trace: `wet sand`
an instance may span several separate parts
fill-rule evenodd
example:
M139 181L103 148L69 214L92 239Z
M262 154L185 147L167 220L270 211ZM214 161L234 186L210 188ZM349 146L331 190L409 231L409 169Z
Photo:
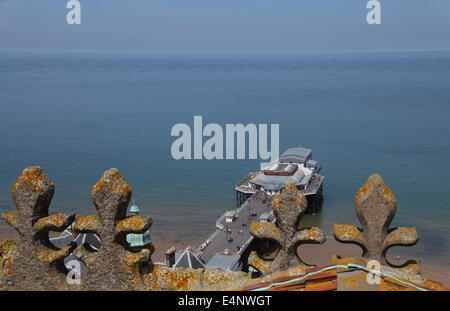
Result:
M327 241L321 245L307 244L299 247L299 252L303 261L309 264L314 264L320 266L331 264L331 259L333 255L339 255L344 258L345 257L357 256L362 254L361 249L356 245L340 243L336 241L333 237L327 236ZM178 250L184 250L186 246L198 247L204 240L200 239L195 240L186 238L177 234L169 234L165 233L164 235L154 232L152 235L152 240L155 247L155 251L152 255L153 262L164 262L164 252L168 249L173 246ZM420 267L422 275L434 281L442 283L445 287L450 287L450 267L441 264L430 260L420 260ZM0 240L7 239L18 239L18 234L16 231L3 222L0 222ZM403 259L392 258L388 258L393 264L401 264Z

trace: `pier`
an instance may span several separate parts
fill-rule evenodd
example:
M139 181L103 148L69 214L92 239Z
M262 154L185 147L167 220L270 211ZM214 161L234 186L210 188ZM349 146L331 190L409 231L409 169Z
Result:
M288 180L292 180L295 184L298 190L308 198L308 212L314 213L318 211L322 202L322 194L324 177L318 174L321 168L317 161L312 160L312 150L306 148L298 147L286 150L277 162L272 163L268 166L260 171L250 173L236 184L235 188L236 192L236 206L238 207L254 194L259 191L272 195L280 193L283 189Z
M238 270L242 267L238 263L247 254L243 254L254 239L251 234L249 228L253 221L268 222L276 222L271 206L273 196L280 193L289 180L293 181L298 191L306 196L308 203L307 212L316 213L320 208L323 199L322 195L324 176L318 175L320 168L316 160L312 160L312 149L298 147L286 150L281 156L279 161L274 162L260 171L250 173L235 185L236 195L236 210L225 212L216 222L216 230L210 235L194 254L208 267L231 270Z
M302 189L303 188L299 189L300 193L304 194L308 201L308 212L314 213L319 210L323 199L322 195L323 187L324 176L313 174L310 178L306 188ZM250 198L254 194L261 190L253 186L250 181L256 177L259 173L252 172L244 178L235 186L236 194L236 206L239 207ZM282 188L277 191L267 191L267 193L274 194L281 192Z
M216 222L216 231L203 243L203 247L197 251L196 255L206 264L217 254L224 254L224 256L235 256L238 260L242 254L253 240L253 236L250 234L249 227L252 221L263 221L274 222L275 218L271 210L271 197L263 192L258 192L253 195L237 209L233 211L229 211L223 214Z

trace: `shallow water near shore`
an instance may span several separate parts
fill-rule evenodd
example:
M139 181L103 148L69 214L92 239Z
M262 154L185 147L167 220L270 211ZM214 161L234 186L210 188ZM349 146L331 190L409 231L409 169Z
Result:
M398 209L392 226L416 226L421 241L410 248L395 247L388 254L406 259L431 259L450 268L450 160L450 88L450 52L272 53L170 53L165 55L154 53L22 53L0 52L0 213L14 209L10 193L12 183L26 166L40 165L55 183L56 191L50 210L85 214L96 213L90 198L90 188L110 166L118 168L133 188L133 196L143 215L152 215L154 236L165 236L175 241L203 241L214 229L215 221L224 211L235 207L234 185L249 172L259 169L259 160L173 160L169 150L174 139L170 134L171 127L178 122L193 125L193 115L202 115L204 124L217 123L223 126L227 123L280 123L280 150L299 145L313 149L313 156L323 167L321 174L325 175L324 202L320 214L304 216L302 226L318 225L331 237L334 223L359 224L354 212L353 195L371 173L378 172L397 197Z

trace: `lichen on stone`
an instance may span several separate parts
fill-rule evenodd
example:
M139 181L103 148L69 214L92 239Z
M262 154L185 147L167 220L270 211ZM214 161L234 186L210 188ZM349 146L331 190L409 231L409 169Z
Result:
M54 248L49 241L49 231L62 231L73 222L75 215L67 215L59 213L48 215L48 210L54 191L54 185L39 166L26 168L12 186L12 198L18 210L2 215L4 219L20 234L17 244L8 244L7 249L3 243L2 258L3 266L2 281L9 284L9 288L21 290L54 289L65 278L62 260L70 253L75 245L71 244L60 250Z
M258 278L251 278L247 273L207 269L195 269L172 268L156 265L151 262L152 249L146 248L139 250L133 249L126 243L126 235L130 233L141 233L149 229L152 223L151 217L126 216L126 211L131 195L131 188L117 169L107 170L93 188L91 194L98 213L94 215L77 217L73 227L73 233L96 233L102 242L98 252L82 244L74 250L75 244L70 244L58 250L49 243L49 231L64 231L75 219L75 215L56 213L48 216L48 210L54 191L54 185L39 167L26 168L12 187L12 194L17 210L3 215L4 219L20 233L18 241L5 240L0 242L0 290L184 290L188 291L203 290L243 290L257 286L261 287L281 280L296 279L312 271L298 258L297 245L306 242L322 243L326 239L320 228L297 228L306 207L306 200L298 191L293 183L288 183L282 193L274 199L273 211L278 224L254 222L249 229L256 238L272 240L280 245L274 260L263 260L255 250L249 254L249 263L263 274ZM361 244L369 250L364 257L343 258L333 257L332 263L343 267L327 270L324 281L318 282L295 283L291 288L295 290L337 289L342 290L415 290L413 286L405 284L391 277L383 276L379 286L367 286L367 271L344 269L350 263L366 266L373 254L384 256L386 250L393 245L412 245L418 240L417 231L413 228L388 228L396 207L395 198L379 177L374 176L358 192L355 199L357 213L363 229L350 225L335 225L335 236L343 241ZM420 287L432 290L449 290L440 284L421 277L418 264L410 264L396 269L383 264L381 272ZM63 261L71 252L87 266L80 285L68 285ZM278 284L270 289L283 290L283 285ZM380 243L379 248L373 248L372 243ZM381 215L379 220L372 217L377 214Z
M315 227L309 228L298 229L301 218L307 207L307 201L304 195L300 193L293 181L289 180L280 194L275 196L272 201L272 209L278 223L257 222L253 222L250 227L250 231L253 236L259 239L276 241L279 246L278 252L273 260L266 260L260 257L257 252L251 253L248 260L248 264L256 269L263 275L273 272L287 269L291 267L302 265L306 265L300 258L298 254L298 246L303 243L323 243L326 239L325 235L321 229Z
M126 212L131 196L131 188L117 169L112 168L104 173L100 179L92 188L91 194L94 204L98 211L98 215L78 216L73 229L74 233L95 233L101 239L101 248L97 251L93 251L89 248L81 245L74 251L74 255L86 265L88 271L81 280L81 288L89 290L105 289L114 290L132 290L140 288L144 279L140 271L141 268L149 269L151 264L151 250L145 249L138 251L131 249L126 240L126 235L130 233L142 233L150 228L152 221L150 217L144 218L137 216L126 217Z
M361 225L361 229L349 224L334 226L334 236L338 241L357 244L363 249L363 257L376 260L384 264L388 264L386 257L386 253L389 248L393 246L400 245L404 246L413 245L417 242L419 237L415 228L405 228L401 227L389 229L389 226L395 215L397 206L397 202L395 197L391 190L386 186L382 178L378 174L374 174L367 179L363 187L356 192L354 200L356 213Z

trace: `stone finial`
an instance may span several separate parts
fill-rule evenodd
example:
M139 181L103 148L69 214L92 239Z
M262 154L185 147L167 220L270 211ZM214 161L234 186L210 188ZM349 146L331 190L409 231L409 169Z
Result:
M12 186L12 198L18 210L2 215L4 219L19 233L19 240L15 247L9 245L8 249L12 258L10 268L10 277L7 282L11 283L11 288L20 289L48 289L58 283L65 274L59 272L66 272L62 261L74 248L73 244L68 245L62 249L55 248L49 241L49 231L63 232L74 220L75 215L66 215L62 213L48 214L48 209L54 193L54 185L39 166L26 168Z
M75 256L86 264L87 270L81 281L82 288L90 290L107 289L112 290L135 289L141 285L142 280L140 272L140 268L146 265L150 261L151 249L136 251L130 248L126 240L126 235L131 233L142 234L148 230L153 223L150 217L144 218L138 215L126 217L126 210L131 197L131 188L117 169L112 168L104 173L100 180L93 187L91 192L92 200L99 214L84 217L79 215L73 229L77 233L94 233L98 235L101 241L101 247L96 253L84 246L78 247L74 252Z
M307 243L323 243L327 239L321 229L314 227L310 228L298 229L301 218L307 207L307 201L304 195L299 192L294 183L290 179L281 193L273 198L272 205L272 209L277 221L277 226L273 223L253 222L250 227L251 234L256 238L272 240L278 242L280 248L276 256L273 261L263 260L256 252L252 252L249 256L248 263L263 274L287 269L294 266L305 265L299 257L297 253L297 249L300 244Z
M398 227L390 229L388 228L395 215L397 203L394 195L384 183L383 179L378 174L374 174L367 179L363 187L357 191L354 200L355 208L357 216L361 224L362 229L356 227L352 225L334 225L334 236L339 241L347 243L354 243L360 246L363 250L363 257L365 258L377 260L383 264L388 263L386 259L386 253L389 248L396 245L414 245L418 240L418 234L415 228L406 228Z

